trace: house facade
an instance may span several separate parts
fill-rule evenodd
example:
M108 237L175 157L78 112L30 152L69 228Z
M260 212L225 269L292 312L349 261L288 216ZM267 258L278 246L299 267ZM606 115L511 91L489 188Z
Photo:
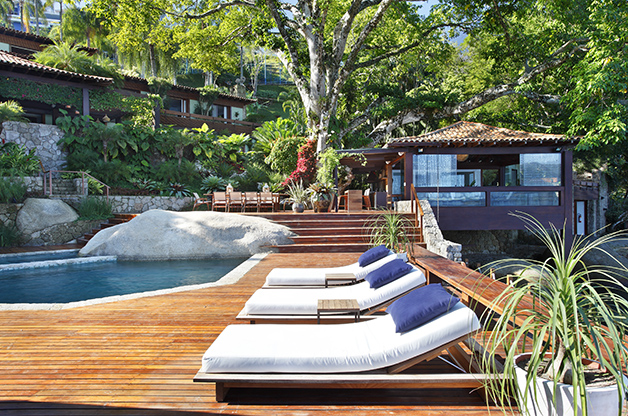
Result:
M51 39L7 28L0 27L0 101L15 100L22 106L28 119L32 122L47 124L54 124L55 119L61 115L60 109L75 114L90 115L97 120L106 117L110 120L119 122L126 114L123 109L110 107L105 110L93 105L93 96L95 91L112 91L123 96L143 98L150 93L150 85L146 79L131 77L125 77L123 85L114 88L113 79L81 74L60 70L36 63L31 60L33 54L54 43ZM186 86L174 85L167 93L165 109L155 108L155 125L163 124L172 125L176 128L191 128L200 127L204 124L219 133L250 134L259 124L244 121L246 114L246 106L257 101L244 97L220 93L211 105L211 114L202 114L198 90ZM94 53L91 48L87 53Z
M578 140L560 135L523 132L462 121L421 136L394 138L382 149L363 149L351 151L365 154L368 165L362 166L351 158L344 158L343 163L352 167L356 173L378 172L373 181L375 187L387 192L389 201L410 200L415 190L419 199L429 200L442 230L515 230L524 228L523 222L510 214L516 212L527 212L546 225L552 224L558 228L566 226L570 236L574 233L573 149ZM579 198L595 198L592 192L587 196L580 192Z

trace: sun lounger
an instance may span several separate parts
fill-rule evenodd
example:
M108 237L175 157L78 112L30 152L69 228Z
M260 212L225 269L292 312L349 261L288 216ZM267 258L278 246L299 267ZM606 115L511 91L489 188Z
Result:
M357 262L345 266L325 268L274 268L267 276L266 281L263 287L268 288L286 286L284 287L297 286L310 286L314 287L329 286L340 284L355 283L361 281L368 273L397 258L407 261L407 255L404 253L395 253L389 250L388 255L363 267Z
M359 388L480 387L483 379L482 375L458 374L402 374L403 371L422 361L427 361L440 355L443 350L449 348L450 358L455 361L457 366L468 371L474 370L473 362L459 345L463 341L472 352L481 352L478 345L470 337L481 328L477 316L460 302L434 318L428 317L428 322L400 333L396 316L386 314L370 321L336 325L231 325L224 330L204 354L201 368L193 381L216 382L216 400L222 401L229 387L340 388Z
M244 308L237 317L238 320L247 320L252 323L291 322L319 322L318 301L325 299L355 299L359 306L359 312L361 316L367 316L386 306L396 299L412 290L425 284L426 280L424 273L415 267L408 265L412 271L381 287L373 288L365 281L353 285L328 288L258 289L246 303ZM339 312L331 315L327 314L322 317L323 322L345 322L353 320L353 314ZM396 263L390 262L382 267Z

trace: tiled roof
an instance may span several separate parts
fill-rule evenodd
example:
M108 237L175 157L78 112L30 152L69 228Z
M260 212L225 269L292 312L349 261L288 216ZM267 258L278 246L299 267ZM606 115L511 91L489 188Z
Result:
M53 40L47 37L37 35L32 33L28 33L23 31L19 31L11 28L5 27L0 26L0 34L5 34L9 36L30 40L42 44L50 45L55 44Z
M256 99L252 99L231 94L228 94L220 92L219 96L223 98L227 98L246 102L253 103L257 101ZM183 91L192 92L198 92L198 88L182 85L173 85L172 88ZM148 80L144 78L132 76L125 76L125 79L134 81L142 83L148 85Z
M82 74L72 72L58 69L37 63L4 51L0 51L0 66L16 72L37 73L41 75L53 75L56 77L66 79L79 79L85 81L89 81L107 85L112 83L113 79L111 78Z
M533 133L500 128L479 123L461 121L444 128L418 136L404 137L391 139L386 147L396 147L412 145L412 144L435 143L442 145L458 147L470 145L475 146L519 146L529 144L546 144L563 143L567 142L574 143L578 142L576 138L569 138L559 134L551 134Z

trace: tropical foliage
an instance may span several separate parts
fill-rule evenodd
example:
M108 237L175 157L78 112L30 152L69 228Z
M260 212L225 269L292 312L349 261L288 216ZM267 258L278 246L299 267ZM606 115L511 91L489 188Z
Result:
M623 284L627 271L618 260L613 267L584 265L584 257L598 251L612 257L605 249L605 244L618 238L627 238L626 234L612 233L597 239L585 238L577 239L571 246L567 246L564 228L561 232L553 227L549 230L531 216L521 213L516 215L525 222L527 229L542 241L552 255L544 262L520 261L524 271L534 266L539 271L539 278L518 276L493 303L504 308L500 316L488 309L484 317L491 322L491 331L486 331L483 344L488 348L483 365L491 373L494 357L498 355L504 359L504 377L490 382L487 386L490 398L505 406L509 406L512 385L503 380L515 381L515 357L522 352L532 352L527 369L528 373L524 386L520 386L525 393L517 397L521 408L524 403L536 399L528 393L534 390L534 383L537 376L558 382L570 384L574 387L574 414L578 407L586 409L586 396L583 392L586 386L583 357L599 362L610 373L617 386L620 402L625 388L623 372L628 360L628 346L625 342L628 328L625 318L628 314L628 302L624 297L627 289ZM488 266L497 269L502 265L499 261ZM549 351L549 359L544 359Z
M412 222L401 213L388 210L380 213L370 218L364 230L371 246L375 246L384 245L388 248L395 251L403 252L407 250L411 251L414 240L414 228Z
M35 153L35 149L28 150L24 147L13 142L8 142L0 144L0 176L11 176L15 175L20 176L25 176L32 175L40 171L40 164L39 159Z

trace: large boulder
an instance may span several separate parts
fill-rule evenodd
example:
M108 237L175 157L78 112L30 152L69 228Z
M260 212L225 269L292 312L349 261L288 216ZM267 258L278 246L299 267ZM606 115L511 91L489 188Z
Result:
M273 245L291 244L291 231L286 227L258 217L207 211L178 212L159 210L150 210L125 223L103 230L96 234L78 254L83 255L114 255L123 260L173 260L230 257L245 257L257 253L272 251L268 246Z
M60 200L50 199L29 198L25 201L24 205L17 215L16 224L19 231L24 235L29 236L37 232L59 224L72 222L77 220L79 216L69 205Z

